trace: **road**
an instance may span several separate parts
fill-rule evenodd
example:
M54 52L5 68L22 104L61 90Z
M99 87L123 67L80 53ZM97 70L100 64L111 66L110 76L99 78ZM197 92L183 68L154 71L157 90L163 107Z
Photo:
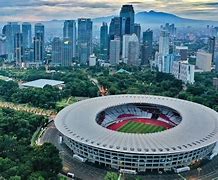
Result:
M103 169L95 167L95 166L84 163L79 162L76 160L72 158L72 152L63 144L59 144L59 137L60 133L58 131L55 127L54 122L52 122L47 128L46 130L39 141L42 144L46 142L49 142L53 144L59 149L60 153L60 157L62 158L63 162L63 169L64 173L71 172L73 172L79 179L88 180L103 180L105 175L107 171ZM181 175L173 174L164 174L160 175L154 174L156 175L150 174L139 176L144 180L181 180L185 178L191 180L210 180L214 179L218 177L218 156L211 161L202 166L201 169L202 169L200 173L195 169L190 171L186 173L182 173ZM132 176L128 176L130 180Z
M51 123L47 128L47 129L44 133L39 141L40 144L42 144L46 142L49 142L53 144L59 149L60 155L63 161L63 169L64 173L71 172L73 172L77 178L78 177L79 179L88 180L102 180L104 177L106 173L106 171L80 162L72 158L72 154L71 152L66 146L59 144L59 135L60 135L57 129L55 128L54 123Z

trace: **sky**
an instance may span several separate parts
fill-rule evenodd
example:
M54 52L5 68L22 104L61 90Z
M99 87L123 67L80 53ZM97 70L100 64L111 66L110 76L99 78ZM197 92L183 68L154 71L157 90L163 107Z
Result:
M133 4L136 12L153 10L176 14L176 15L187 18L197 19L214 20L218 20L218 1L216 0L155 0L0 0L0 22L15 21L41 21L57 19L76 19L80 17L92 17L90 18L112 15L118 15L120 8L123 4Z

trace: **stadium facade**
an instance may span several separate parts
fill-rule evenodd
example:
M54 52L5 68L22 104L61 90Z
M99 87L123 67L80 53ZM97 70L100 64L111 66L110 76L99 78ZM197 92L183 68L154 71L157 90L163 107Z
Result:
M63 136L63 142L72 150L71 154L93 163L97 163L111 168L132 170L138 172L144 172L150 170L163 170L165 171L177 168L189 166L211 155L218 139L218 113L202 105L182 100L167 97L138 95L119 95L115 96L109 96L90 99L76 103L65 108L58 114L55 120L55 124L57 128ZM133 121L146 124L165 127L163 131L149 133L146 129L138 133L136 132L132 133L133 127L124 132L119 132L120 126Z

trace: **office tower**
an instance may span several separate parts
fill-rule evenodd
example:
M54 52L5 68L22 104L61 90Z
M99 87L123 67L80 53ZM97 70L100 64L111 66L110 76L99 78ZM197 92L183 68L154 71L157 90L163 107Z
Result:
M3 27L3 33L6 37L6 48L8 56L8 60L10 61L14 61L14 46L15 34L20 33L20 25L16 22L9 22L8 24Z
M142 56L141 54L142 60L142 65L146 65L149 64L149 63L152 59L153 47L152 42L153 44L153 31L149 29L143 33L143 37L142 52Z
M57 65L61 65L62 55L62 41L59 37L55 37L52 42L52 64Z
M72 60L72 42L70 38L64 38L63 41L62 45L62 49L61 64L63 66L71 66L73 58Z
M184 61L186 61L188 57L188 47L186 46L176 46L175 51L177 55L178 53L181 57L181 60Z
M135 22L134 27L134 32L137 36L139 40L140 43L141 40L141 28L140 24L136 24Z
M216 38L215 36L215 40L214 53L214 57L215 67L215 71L218 72L218 35Z
M71 54L72 58L75 58L76 56L76 24L75 20L66 20L64 23L63 33L63 37L65 38L69 38L70 42L71 40L70 44L72 44L72 52L71 50L72 56Z
M40 23L36 23L35 26L35 36L40 34L41 36L42 41L44 42L45 36L45 30L44 25Z
M212 62L214 62L214 57L215 43L215 37L213 36L214 37L209 37L208 42L208 52L212 54Z
M7 54L6 47L6 36L2 34L0 34L0 56L6 55Z
M206 72L210 72L211 71L212 59L212 54L210 53L205 52L205 51L200 50L197 52L196 59L196 66L200 69Z
M108 34L108 27L107 23L104 22L101 27L100 30L100 49L103 59L105 60L109 59L107 58L108 54L108 46L109 44L108 39L109 41Z
M15 48L14 55L15 59L14 59L16 63L16 65L21 66L21 64L23 61L24 50L23 47L23 37L22 33L17 33L15 34L14 47Z
M119 17L115 17L111 19L109 31L110 40L113 40L118 37L121 37L121 18Z
M115 39L110 41L110 53L109 60L111 65L115 65L119 64L120 58L120 43L121 45L120 40L121 39L117 38Z
M163 56L167 55L168 53L169 55L169 33L166 31L161 31L159 41L159 53Z
M132 35L125 34L127 35L123 35L122 50L122 61L127 64L129 51L129 44L131 36Z
M140 64L139 57L139 53L140 49L139 48L140 46L138 38L136 34L132 34L129 40L128 51L128 57L127 64L130 65L139 66Z
M26 22L25 21L22 25L23 42L23 45L24 49L31 48L32 42L32 27L30 23Z
M36 23L35 26L35 38L38 43L39 41L38 48L35 49L35 47L33 48L39 52L35 52L34 55L35 55L34 57L36 58L34 58L37 63L40 59L41 63L44 59L45 55L45 29L44 25L40 23Z
M162 68L160 69L158 70L165 73L172 73L172 68L174 60L175 62L176 56L175 54L169 54L167 55L162 57L162 61L160 66L158 66Z
M122 26L121 33L122 35L127 34L133 34L134 32L134 28L135 14L134 9L132 5L123 5L120 12L120 16L122 20L121 21L122 23L121 28Z
M38 32L40 33L36 33L33 41L34 49L34 62L40 63L44 60L43 56L44 46L43 48L44 44L42 37L42 33Z
M91 19L87 19L82 18L78 19L78 50L79 60L81 64L87 64L88 61L90 56L92 53L92 23Z
M142 52L141 59L142 57L142 65L148 65L151 59L152 59L153 45L152 46L153 40L153 31L149 29L147 31L143 32L143 37Z

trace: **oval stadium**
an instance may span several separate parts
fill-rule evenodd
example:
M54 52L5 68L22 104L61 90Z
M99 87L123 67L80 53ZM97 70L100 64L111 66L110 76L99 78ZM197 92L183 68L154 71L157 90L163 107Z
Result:
M72 155L80 160L98 164L103 166L120 170L127 170L137 172L143 172L156 170L159 171L168 171L191 166L200 161L211 156L218 140L218 113L213 110L202 105L182 100L167 97L140 95L118 95L112 96L100 97L81 101L67 107L57 114L55 120L55 124L57 128L62 135L63 141L72 151Z

